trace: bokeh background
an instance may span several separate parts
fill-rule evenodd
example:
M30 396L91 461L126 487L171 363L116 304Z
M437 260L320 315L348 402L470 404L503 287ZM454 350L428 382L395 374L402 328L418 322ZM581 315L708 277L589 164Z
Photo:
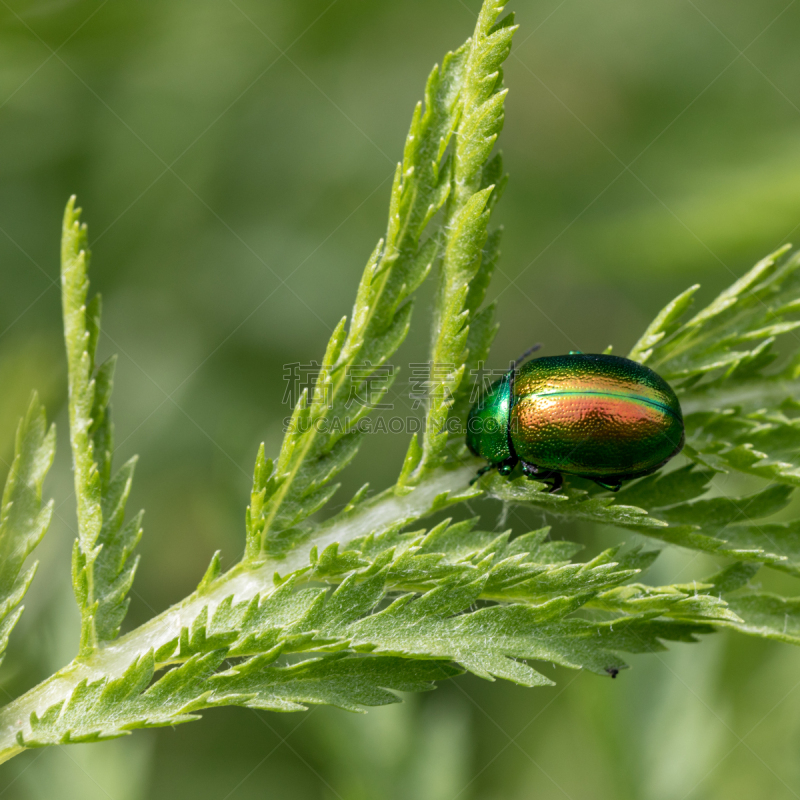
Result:
M57 284L60 219L68 195L77 193L91 230L93 286L105 295L103 354L120 353L114 403L119 461L141 454L129 509L147 507L142 561L126 626L136 625L192 590L217 547L230 566L242 551L244 511L257 444L277 450L284 415L284 364L319 360L332 327L350 308L362 266L384 227L390 182L412 111L432 64L470 35L479 0L136 0L0 0L0 457L8 461L16 419L37 387L59 427L59 456L46 486L58 504L57 517L41 549L42 565L0 675L0 689L15 695L73 657L78 625L69 583L69 553L74 532ZM786 0L518 0L510 4L522 26L505 73L510 92L502 144L511 181L495 217L506 226L504 253L493 288L502 325L493 353L496 367L538 340L549 355L571 349L625 353L660 306L688 285L700 281L706 300L779 244L800 236L800 4ZM722 634L639 659L616 681L554 669L555 688L530 690L463 677L405 704L358 715L327 709L283 716L236 709L208 712L202 722L104 744L27 752L0 770L0 799L265 798L414 800L800 798L800 652L786 646ZM397 473L407 442L402 436L374 435L343 479L339 504L367 479L380 489ZM422 293L413 330L396 363L424 361L430 294ZM699 565L680 553L666 553L649 576L652 581L685 580ZM584 542L590 555L616 541L616 533L574 525L553 532ZM392 400L403 414L411 404L406 372L396 384ZM490 527L499 524L497 506L487 502L474 509ZM524 516L509 520L519 531L542 523Z

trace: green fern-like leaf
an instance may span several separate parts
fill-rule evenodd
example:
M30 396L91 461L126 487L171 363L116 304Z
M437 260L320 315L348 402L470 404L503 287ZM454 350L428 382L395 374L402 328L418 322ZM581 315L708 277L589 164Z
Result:
M424 106L416 105L401 164L397 167L390 200L388 230L371 255L359 286L349 328L343 318L330 340L312 396L303 395L297 403L277 462L257 465L249 521L248 557L253 560L282 553L282 531L295 528L328 501L337 488L331 481L354 456L362 436L355 426L376 404L395 376L387 376L374 387L374 371L391 357L407 334L412 306L409 299L428 274L440 248L436 237L423 238L426 230L451 193L452 160L447 157L449 138L459 129L460 99L468 51L466 46L446 56L441 68L434 68L427 82Z
M445 521L429 531L368 536L353 543L353 549L340 553L334 544L300 570L248 600L238 601L230 594L216 604L210 599L177 636L129 664L119 678L80 679L68 697L35 714L19 731L17 743L27 747L110 738L134 729L196 720L198 711L220 705L238 705L293 712L316 702L355 710L397 700L388 690L417 691L464 669L486 678L501 677L529 687L552 683L525 661L538 660L615 676L625 665L620 652L649 652L663 648L662 640L690 641L698 634L713 632L712 623L743 623L724 602L693 587L649 587L624 584L652 561L654 554L607 552L583 565L569 562L574 545L548 540L546 529L512 539L475 529L475 521L453 525ZM475 609L489 599L505 601ZM226 669L228 659L242 660ZM157 671L173 667L160 678Z
M740 472L795 486L800 485L800 435L797 421L798 359L791 359L779 370L768 369L780 358L774 347L779 338L796 348L800 309L800 253L785 258L788 246L768 256L700 312L681 324L693 294L693 288L668 306L630 355L646 362L676 384L686 415L687 455L701 465L718 472Z
M491 308L477 316L499 251L499 232L488 242L488 226L492 210L505 184L500 156L490 163L490 155L503 126L506 91L502 85L502 64L508 56L515 27L511 15L498 22L503 6L502 2L487 2L481 10L474 35L469 42L459 106L460 119L453 156L453 187L446 207L437 304L433 324L428 405L424 442L416 472L416 480L441 462L448 437L447 421L464 377L470 353L475 361L485 356L494 333Z
M49 526L53 511L53 500L42 508L42 485L53 460L55 451L55 426L47 427L44 409L34 394L24 418L20 421L16 435L14 456L4 488L0 513L0 662L7 647L9 637L23 610L21 603L35 575L37 563L22 572L24 562L41 540Z
M124 515L136 461L132 458L112 476L113 432L109 408L115 363L113 357L95 369L95 357L100 330L101 300L98 294L87 304L89 255L86 226L80 222L74 196L68 203L64 217L62 243L62 298L68 366L70 435L73 455L75 491L78 509L78 536L73 551L73 586L81 612L80 654L88 657L101 642L115 638L128 606L127 595L133 582L138 559L131 554L141 536L141 513L126 525Z
M31 747L108 740L129 734L133 729L168 726L196 720L200 711L223 705L235 705L282 712L303 710L309 705L324 704L354 711L398 702L397 691L423 691L433 688L433 681L453 676L458 671L446 663L409 661L384 657L358 657L333 655L281 667L274 663L279 652L272 653L220 672L225 656L225 650L194 657L154 682L154 662L150 656L133 663L121 678L80 683L67 700L31 717L29 732L17 736L18 746Z

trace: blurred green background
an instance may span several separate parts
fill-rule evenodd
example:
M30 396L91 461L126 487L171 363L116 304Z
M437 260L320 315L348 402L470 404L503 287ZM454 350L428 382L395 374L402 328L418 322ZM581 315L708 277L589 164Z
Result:
M0 0L0 456L8 461L16 419L37 387L59 426L59 456L47 486L58 504L57 517L41 549L42 565L0 675L0 686L11 695L25 690L74 656L78 626L69 584L69 553L74 532L57 284L60 219L69 194L77 193L91 230L93 286L105 295L103 354L120 353L114 404L119 456L142 455L129 508L147 507L143 557L126 626L136 625L191 591L217 547L231 565L243 550L243 517L257 444L277 450L285 417L283 364L319 359L333 326L350 307L363 264L385 226L388 191L412 110L432 65L471 33L479 0L157 0ZM549 355L570 349L626 351L658 308L689 284L701 281L705 300L782 242L800 238L800 4L783 0L535 0L510 2L522 26L505 73L510 92L502 144L512 181L495 215L506 227L504 253L493 289L502 323L492 366L501 366L537 340ZM135 735L111 744L30 751L1 768L0 798L195 798L218 800L272 797L414 800L794 798L800 797L800 651L722 634L654 656L641 657L616 681L556 669L556 688L530 690L463 677L409 703L359 716L327 709L285 716L234 709L209 712L201 723ZM394 478L406 448L404 436L374 435L344 478L339 504L367 479L380 489ZM414 328L396 363L424 361L430 294L422 293ZM684 581L700 563L680 553L666 553L648 578ZM617 540L616 533L570 525L554 532L586 543L589 555ZM403 415L411 404L407 379L399 378L392 398ZM475 507L489 527L499 524L496 504ZM542 523L524 517L511 520L519 531Z

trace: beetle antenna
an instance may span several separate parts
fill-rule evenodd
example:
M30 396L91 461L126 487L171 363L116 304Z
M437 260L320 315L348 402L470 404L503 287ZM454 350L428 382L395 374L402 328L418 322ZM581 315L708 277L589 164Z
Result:
M542 345L541 343L538 343L533 346L527 350L519 357L514 361L511 367L515 371L521 363L529 356L540 349L541 349Z

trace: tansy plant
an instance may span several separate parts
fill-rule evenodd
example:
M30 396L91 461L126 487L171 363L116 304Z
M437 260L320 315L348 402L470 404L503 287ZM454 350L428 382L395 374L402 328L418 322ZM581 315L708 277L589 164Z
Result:
M496 327L485 296L499 253L500 231L491 229L491 215L506 180L495 144L505 119L502 71L516 28L498 0L485 0L473 36L432 71L416 109L391 192L388 228L367 262L350 319L342 318L328 344L314 391L300 397L275 460L259 449L245 526L246 548L241 562L223 574L217 553L194 593L135 630L119 635L136 569L141 516L125 512L136 460L114 467L110 405L115 361L95 364L101 312L99 296L89 300L87 232L71 199L63 223L61 279L69 382L69 419L78 523L71 577L82 621L74 661L0 711L0 759L9 759L26 748L120 737L134 729L194 721L204 709L227 704L290 712L321 703L352 710L397 702L397 692L422 691L463 671L533 687L549 684L536 662L550 662L613 677L625 666L621 653L659 652L667 641L689 641L723 627L800 644L800 599L761 593L750 582L762 567L800 576L800 519L762 522L788 506L800 481L800 355L778 357L774 344L781 336L784 355L796 344L800 298L800 256L782 249L765 259L705 308L690 316L694 286L665 307L628 356L653 367L677 389L686 417L687 441L683 457L663 472L628 484L615 496L575 479L558 495L536 481L487 476L469 485L481 464L449 430L469 412L470 374L486 358ZM374 495L365 486L338 514L319 515L337 489L336 476L356 454L363 434L357 425L387 387L369 380L369 373L392 357L410 329L414 293L433 271L437 285L429 361L451 367L430 380L424 436L412 438L395 485ZM56 436L35 396L20 426L0 512L0 652L5 649L36 567L24 565L49 525L53 502L42 505L42 485L53 458ZM630 530L651 540L707 553L719 559L718 571L687 584L655 586L637 582L659 550L614 547L583 563L571 560L580 548L552 537L549 530L488 532L476 521L424 523L432 513L485 495L536 508L553 520L586 520ZM736 472L762 480L763 489L739 497L721 493L715 477ZM362 385L352 391L350 367L359 365Z

